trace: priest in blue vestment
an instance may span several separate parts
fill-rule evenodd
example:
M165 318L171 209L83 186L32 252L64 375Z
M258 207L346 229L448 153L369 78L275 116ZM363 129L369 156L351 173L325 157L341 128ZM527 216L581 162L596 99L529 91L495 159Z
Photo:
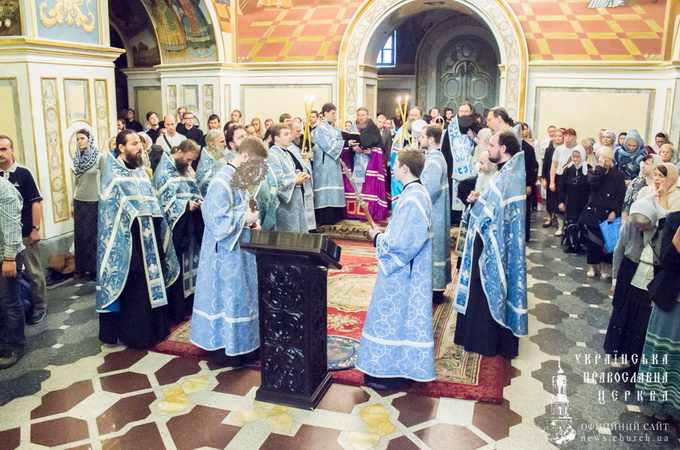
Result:
M179 276L179 266L172 242L171 229L167 222L143 164L143 144L138 134L132 130L123 130L116 136L116 150L107 154L101 176L101 187L98 216L96 309L99 313L100 327L99 337L102 342L114 345L119 341L131 348L151 348L169 334L169 320L166 308L168 301L166 290Z
M304 172L310 176L304 182L301 188L303 192L304 208L305 216L307 224L307 229L310 231L316 230L316 224L314 202L312 161L310 160L311 152L303 152L301 148L303 144L303 127L301 123L297 122L293 122L291 126L293 140L291 145L288 149L294 157L294 162L297 171Z
M268 163L275 182L275 193L273 197L276 207L276 222L274 230L303 233L308 233L307 222L305 216L303 183L310 177L299 164L292 152L288 149L292 143L291 127L284 124L272 125L268 131L272 137L273 143L269 150Z
M232 181L239 166L253 156L267 158L267 150L262 141L255 137L247 137L242 141L237 156L214 175L201 208L205 226L199 264L190 338L191 342L204 350L218 351L217 360L225 365L236 367L256 358L260 343L259 332L257 271L255 256L241 249L240 243L250 241L250 226L258 224L258 212L249 209L249 192L233 186Z
M225 137L224 133L219 130L209 130L205 135L206 146L202 149L195 175L196 177L196 182L202 196L206 195L210 180L213 174L213 168L216 162L225 156L227 150Z
M225 139L227 147L227 151L225 152L223 157L219 159L213 164L211 176L220 171L229 161L233 160L238 152L239 146L240 144L247 135L247 133L242 125L232 125L227 130L225 134Z
M172 239L181 270L179 279L167 290L170 316L173 323L180 323L188 319L191 314L195 289L201 241L203 234L203 223L200 208L203 198L196 183L191 165L198 157L200 148L195 141L188 139L183 141L169 153L164 152L154 174L152 182L167 221L172 229Z
M374 241L379 267L376 282L364 325L356 363L356 367L364 373L365 384L375 389L407 389L414 380L422 382L435 380L433 327L432 320L432 255L431 228L432 206L428 192L419 179L425 163L425 157L419 150L402 149L397 156L392 172L404 186L399 203L395 207L390 222L383 234L376 226L369 232Z
M507 130L493 134L488 147L488 154L490 162L497 163L498 171L490 180L470 209L467 233L460 271L460 275L453 308L458 312L454 342L469 351L491 357L499 354L510 360L518 355L518 338L527 335L528 328L525 246L526 171L523 151L514 133Z
M451 251L449 186L446 161L439 148L442 132L442 128L437 125L428 125L423 130L418 138L422 150L426 150L426 157L425 166L420 177L421 181L429 193L433 205L432 218L433 235L432 239L433 255L433 302L440 305L444 300L444 292L447 286L451 281Z
M441 150L447 162L447 169L450 181L449 189L451 201L450 209L451 209L454 222L458 222L465 206L458 197L457 193L459 183L473 176L473 152L475 148L474 133L470 127L464 127L460 122L470 125L471 117L475 112L474 106L468 102L464 102L459 106L458 113L451 121L445 131L441 144Z
M312 131L313 151L313 176L315 211L317 225L332 225L343 219L345 206L345 197L342 170L340 158L344 144L341 130L335 126L337 108L331 103L325 103L321 111L322 119Z

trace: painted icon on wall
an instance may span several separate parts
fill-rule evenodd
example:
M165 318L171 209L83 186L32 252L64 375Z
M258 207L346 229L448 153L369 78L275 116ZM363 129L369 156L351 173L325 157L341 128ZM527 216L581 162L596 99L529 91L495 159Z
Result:
M19 0L0 0L0 36L17 36L22 34L21 17L21 9Z

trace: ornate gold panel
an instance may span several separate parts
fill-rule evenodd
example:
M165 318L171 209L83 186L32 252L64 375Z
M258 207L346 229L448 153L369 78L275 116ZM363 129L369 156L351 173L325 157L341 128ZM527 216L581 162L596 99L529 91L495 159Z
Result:
M56 78L41 78L41 89L47 149L48 164L53 215L55 223L69 220L70 216L68 195L66 185L61 129L59 120L60 116L57 82Z

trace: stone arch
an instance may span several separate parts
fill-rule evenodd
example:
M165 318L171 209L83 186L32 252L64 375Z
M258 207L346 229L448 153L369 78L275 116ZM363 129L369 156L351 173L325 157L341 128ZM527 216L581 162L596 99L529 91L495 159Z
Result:
M419 4L419 11L434 8L424 0L369 0L359 9L348 26L342 41L339 54L338 69L339 112L342 118L353 116L364 99L364 82L371 75L364 69L376 65L369 50L370 39L376 32L384 21L403 8ZM500 104L506 108L512 117L518 120L523 119L527 87L528 53L526 42L517 18L503 0L445 0L457 8L462 8L476 15L485 22L496 40L500 58ZM442 4L446 2L436 2Z

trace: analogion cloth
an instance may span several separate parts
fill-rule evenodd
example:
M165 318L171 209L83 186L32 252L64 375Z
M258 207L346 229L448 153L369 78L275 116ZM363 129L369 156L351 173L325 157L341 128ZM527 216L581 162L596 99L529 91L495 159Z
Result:
M405 186L398 204L394 209L392 218L384 234L379 234L376 239L377 255L379 268L358 351L356 367L366 374L382 378L403 377L419 381L430 381L435 379L434 355L434 342L432 320L432 243L430 239L432 206L428 192L423 185L416 181Z
M432 240L433 254L433 291L443 291L451 281L451 252L449 187L446 161L439 148L428 152L426 158L425 165L420 177L422 182L429 194L433 205L432 222L433 236Z
M132 170L127 168L122 160L109 153L101 177L101 192L98 215L98 245L97 250L98 268L96 294L96 306L98 312L111 312L120 311L119 298L126 284L130 264L133 245L131 227L136 219L139 223L146 278L146 287L152 308L167 304L166 288L178 278L180 270L172 242L171 229L166 221L150 180L142 167ZM159 237L163 247L164 259L159 252L153 220L160 220L162 236Z
M345 201L340 156L344 143L340 129L332 126L326 120L321 120L312 132L313 150L314 197L315 209L334 207L345 208Z
M246 215L249 203L247 191L237 189L230 184L236 169L228 164L213 177L201 209L205 225L198 272L198 282L195 295L190 340L199 347L208 350L225 349L226 354L232 356L248 353L259 347L259 328L257 274L255 256L241 249L240 242L249 242L250 230L246 224Z
M516 336L526 336L528 331L526 284L525 241L526 173L523 152L519 152L494 175L470 210L470 214L458 288L455 296L454 309L464 315L468 304L475 237L479 234L484 242L482 253L479 257L479 267L482 284L493 319L502 326L509 329Z
M203 198L193 177L193 169L189 167L189 174L185 176L180 175L176 168L174 157L166 152L162 155L153 177L153 184L166 219L173 231L181 218L188 210L189 201L199 201ZM184 252L178 254L182 267L184 297L189 297L195 290L200 250L200 242L198 236L190 236L191 241Z
M350 169L352 174L356 179L355 175L357 170L357 161L356 156L367 156L367 166L364 170L364 181L357 186L361 186L362 199L368 204L368 208L371 215L374 220L383 220L387 218L389 214L387 203L387 199L385 181L385 171L383 161L383 151L378 147L373 147L371 155L363 154L357 154L348 148L343 152L341 158ZM346 207L345 213L347 217L363 219L365 217L360 207L357 203L354 189L350 181L344 173L343 178ZM353 160L352 155L356 155Z
M389 214L385 182L384 154L380 146L382 142L380 131L372 120L368 119L363 128L358 128L357 123L353 125L351 131L360 133L360 143L362 148L371 148L371 154L353 152L352 148L344 148L341 157L351 172L357 187L361 190L362 198L368 205L369 211L374 220L385 220ZM343 172L343 178L346 207L345 213L347 217L362 219L364 215L356 200L355 189L347 177Z

